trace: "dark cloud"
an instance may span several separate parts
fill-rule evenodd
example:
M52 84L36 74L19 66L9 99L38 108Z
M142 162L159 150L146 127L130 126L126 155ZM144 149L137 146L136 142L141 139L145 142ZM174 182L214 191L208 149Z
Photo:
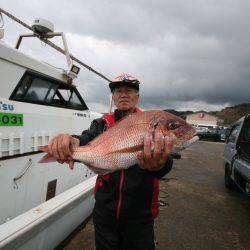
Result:
M30 23L38 16L51 20L55 25L57 31L66 31L71 51L85 62L110 77L116 73L126 71L131 72L138 76L142 83L141 103L143 108L163 108L214 109L236 104L249 102L250 86L249 82L250 52L250 30L249 21L250 2L246 1L223 0L219 1L215 0L203 1L198 0L154 1L145 0L129 1L116 0L83 2L79 0L71 1L33 1L32 6L28 0L14 2L3 0L2 6L17 16ZM106 110L108 106L109 91L106 83L83 69L78 83L91 107ZM6 40L10 41L14 36L14 25L7 23L11 34ZM58 63L49 53L45 53L51 62ZM38 50L33 50L34 55L42 55Z

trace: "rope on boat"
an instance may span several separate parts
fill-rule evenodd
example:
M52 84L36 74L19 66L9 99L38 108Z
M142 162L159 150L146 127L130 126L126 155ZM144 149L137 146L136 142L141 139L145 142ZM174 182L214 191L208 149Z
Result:
M43 37L39 34L35 32L34 31L31 26L30 26L14 16L8 12L0 8L0 14L2 13L6 15L6 16L20 24L26 28L32 31L36 37L40 39L42 41L58 51L63 54L66 55L66 53L63 49L47 39L48 38ZM70 58L90 71L94 73L105 80L109 82L111 82L111 80L107 77L102 74L86 64L77 58L70 54Z

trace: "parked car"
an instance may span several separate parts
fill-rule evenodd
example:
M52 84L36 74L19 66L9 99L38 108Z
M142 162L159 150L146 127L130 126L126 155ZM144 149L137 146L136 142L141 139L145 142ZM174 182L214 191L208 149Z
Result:
M208 129L208 131L204 134L204 138L215 141L220 141L221 139L218 128L212 128Z
M227 138L224 150L224 156L225 164L224 162L225 174L224 178L225 180L225 184L226 188L230 189L239 188L248 195L250 195L250 114L243 117L238 121L232 125L229 135Z
M207 131L208 131L208 127L197 127L196 130L197 135L199 138L203 138Z
M219 132L220 140L225 142L227 138L228 137L230 132L230 128L225 128L227 129L220 129Z
M221 137L220 130L219 128L214 128L210 126L211 127L200 127L196 128L197 135L198 135L200 139L204 140L221 141Z

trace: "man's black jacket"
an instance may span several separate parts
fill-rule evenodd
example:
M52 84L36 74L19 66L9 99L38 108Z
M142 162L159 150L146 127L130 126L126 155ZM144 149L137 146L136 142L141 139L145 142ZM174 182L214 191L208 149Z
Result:
M119 219L132 220L136 219L143 220L151 219L156 217L158 213L158 199L159 187L158 178L162 177L170 171L172 167L173 161L171 157L169 157L164 167L163 167L158 171L150 171L142 169L137 165L131 166L129 169L116 171L107 175L99 175L96 182L95 195L96 202L94 212L100 216L107 219L111 219L115 218ZM83 131L81 136L76 136L80 141L80 145L82 146L86 144L97 136L105 131L107 123L107 119L100 118L94 120L88 130ZM117 121L122 118L122 113L116 110L113 114L115 121Z

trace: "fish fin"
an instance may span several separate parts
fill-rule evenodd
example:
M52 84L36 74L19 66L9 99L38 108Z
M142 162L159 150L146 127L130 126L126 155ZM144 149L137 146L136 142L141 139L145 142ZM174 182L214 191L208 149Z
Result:
M86 164L89 169L99 175L103 175L108 174L114 172L112 170L106 169L102 169L95 167L94 167L90 165L88 165Z
M55 158L48 153L47 154L43 156L43 158L37 163L45 163L54 162L57 160Z
M130 147L116 150L109 153L107 154L112 154L127 153L131 153L135 152L140 151L143 149L143 145L137 145Z
M200 139L199 138L198 136L195 136L189 140L185 142L184 141L183 147L184 149L188 147Z
M38 149L44 152L48 152L48 146L39 146Z
M37 162L39 163L44 163L55 162L56 160L53 156L48 153L48 146L39 146L39 147L38 149L42 151L47 153L48 154L44 155L40 161Z
M197 136L195 136L189 140L185 142L180 146L179 147L175 147L174 146L173 153L177 153L187 148L200 139L199 138L198 136Z

